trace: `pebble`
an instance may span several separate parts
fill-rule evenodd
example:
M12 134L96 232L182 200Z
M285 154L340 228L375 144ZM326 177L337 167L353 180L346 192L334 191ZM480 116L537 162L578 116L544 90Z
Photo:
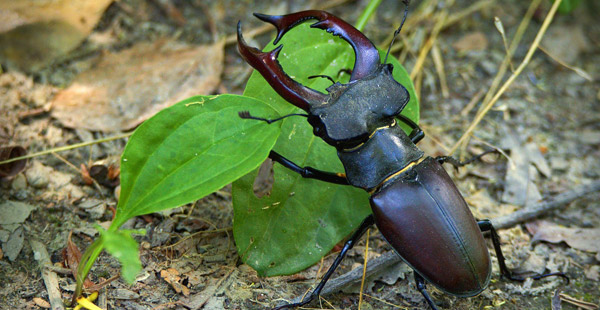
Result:
M16 175L12 181L11 186L13 190L17 191L25 189L27 186L27 181L25 175L24 176L21 172L20 174Z
M51 167L47 167L40 163L41 162L34 161L32 166L26 170L25 174L28 184L33 187L41 189L46 187L49 183L49 176L52 171Z

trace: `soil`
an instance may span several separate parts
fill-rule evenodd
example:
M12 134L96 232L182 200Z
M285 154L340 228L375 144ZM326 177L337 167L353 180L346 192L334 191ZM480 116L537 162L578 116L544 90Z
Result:
M600 178L600 25L595 14L600 8L595 1L585 1L573 12L556 16L542 44L548 53L536 52L528 66L480 123L462 156L478 153L492 145L506 150L512 161L503 156L491 156L483 162L451 173L477 218L495 218L510 213L528 203L549 197ZM149 233L139 238L143 271L132 286L119 279L110 283L100 292L108 309L267 309L301 295L316 284L338 252L329 253L322 262L296 275L262 278L239 260L231 231L233 214L229 186L192 204L158 214L137 217L125 224L126 228L145 228ZM248 30L262 25L250 12L281 13L314 8L320 2L264 1L173 1L121 0L110 5L92 34L112 37L103 43L89 39L67 56L41 70L25 73L9 70L0 74L0 145L22 145L31 153L117 134L69 128L51 116L49 104L59 90L70 85L78 74L94 67L96 57L107 52L118 51L140 42L172 37L188 44L212 44L215 37L232 36L240 19ZM110 224L119 191L114 182L88 184L80 166L117 165L127 140L122 139L30 159L24 172L0 182L0 204L20 202L27 218L14 226L3 225L0 267L0 309L34 309L47 307L48 293L29 241L38 240L45 245L55 266L63 267L63 254L70 232L74 243L83 251L97 235L94 225ZM429 53L416 79L420 88L421 122L427 138L418 145L431 156L446 154L470 125L506 54L504 42L493 22L496 16L502 21L509 44L530 3L526 1L481 2L486 6L459 19L438 34L433 53ZM453 297L429 286L430 293L441 309L560 309L551 301L557 291L596 305L600 304L600 254L572 246L581 233L565 237L564 242L552 243L534 239L525 224L499 231L509 267L518 271L563 272L571 279L567 285L559 276L524 283L502 280L495 264L490 287L478 296L467 298ZM361 309L429 309L415 286L411 270L404 264L399 264L366 282ZM450 20L473 3L469 1L434 1L414 1L409 16L427 16L403 29L406 47L395 53L410 73L440 13L445 12ZM546 215L542 227L600 228L600 193L593 193ZM400 1L384 1L363 31L374 42L383 44L398 25L404 8ZM240 58L234 44L226 43L224 67L217 93L241 94L250 69ZM358 309L360 282L309 306L327 309ZM552 3L544 0L536 11L512 60L515 69L524 57ZM96 283L120 273L117 260L102 253L91 273L90 279ZM367 1L344 1L327 10L348 21L356 21ZM345 258L336 276L363 266L365 238ZM391 250L376 229L370 230L369 260ZM57 274L63 301L71 298L75 281L71 274ZM510 171L513 163L526 172L523 184ZM254 38L262 47L273 35L272 31ZM440 75L432 55L439 54L445 72ZM577 309L573 304L562 301L563 309ZM568 63L570 69L548 55ZM588 242L600 243L592 234ZM519 197L528 188L530 196ZM495 263L495 256L490 242L489 248Z

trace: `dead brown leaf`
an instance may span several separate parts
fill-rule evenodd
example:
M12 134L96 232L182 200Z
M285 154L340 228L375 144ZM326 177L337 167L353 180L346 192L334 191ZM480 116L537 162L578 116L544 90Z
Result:
M0 165L0 178L5 177L11 177L16 175L22 171L25 167L27 160L23 159ZM27 151L23 147L19 146L9 146L7 147L0 147L0 161L8 160L14 158L26 155Z
M470 51L476 51L485 50L488 45L488 40L482 32L473 32L464 36L457 41L451 45L458 51L456 52L462 53Z
M182 46L173 41L159 41L152 43L140 43L124 51L103 56L95 68L79 75L67 89L60 91L54 99L52 116L60 120L67 127L107 132L122 131L131 129L161 110L179 101L194 95L213 93L219 83L223 67L223 41L211 45L195 46Z
M111 4L114 0L82 0L78 1L62 0L51 1L25 0L16 1L8 0L0 0L0 48L0 60L5 61L11 66L27 71L34 71L40 69L58 57L62 56L76 47L88 36L101 17L106 8Z
M78 265L81 260L82 255L81 252L77 246L72 240L72 232L70 232L67 241L67 245L63 251L64 260L68 268L70 268L73 276L75 277L77 273ZM92 286L95 284L87 278L86 278L83 285L87 288Z
M536 222L527 223L526 226L527 230L533 235L532 241L544 241L554 243L565 242L571 247L580 250L595 253L600 251L600 229L596 228L571 228L563 227L547 221L534 221Z
M174 290L178 293L182 293L185 297L189 296L190 291L189 290L186 286L181 283L182 278L180 277L180 273L174 268L170 268L162 270L161 270L160 274L163 279L172 286Z
M50 309L51 307L50 303L47 301L43 299L38 297L34 297L33 300L33 301L37 306L41 308Z

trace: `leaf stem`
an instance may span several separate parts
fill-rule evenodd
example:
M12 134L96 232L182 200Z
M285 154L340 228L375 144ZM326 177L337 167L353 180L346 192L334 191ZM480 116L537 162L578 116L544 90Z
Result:
M366 7L356 23L356 29L357 29L362 32L366 24L371 17L374 13L377 8L380 4L382 0L371 0Z

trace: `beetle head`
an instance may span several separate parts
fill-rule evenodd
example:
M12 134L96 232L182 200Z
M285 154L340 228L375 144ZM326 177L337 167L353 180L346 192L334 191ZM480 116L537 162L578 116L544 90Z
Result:
M274 16L254 13L256 17L275 26L277 30L276 45L290 29L307 20L317 19L310 27L322 29L345 40L352 46L356 57L349 84L336 83L327 89L328 94L324 94L301 84L295 81L284 72L277 59L282 45L269 52L263 52L256 48L247 45L241 33L241 26L238 22L238 49L243 58L262 75L278 94L286 100L309 113L309 121L314 128L314 133L330 144L341 149L351 148L365 141L376 128L393 123L393 116L399 114L408 101L408 93L405 88L394 80L391 74L392 65L380 64L379 53L371 41L358 30L344 21L324 11L310 10L279 16Z

